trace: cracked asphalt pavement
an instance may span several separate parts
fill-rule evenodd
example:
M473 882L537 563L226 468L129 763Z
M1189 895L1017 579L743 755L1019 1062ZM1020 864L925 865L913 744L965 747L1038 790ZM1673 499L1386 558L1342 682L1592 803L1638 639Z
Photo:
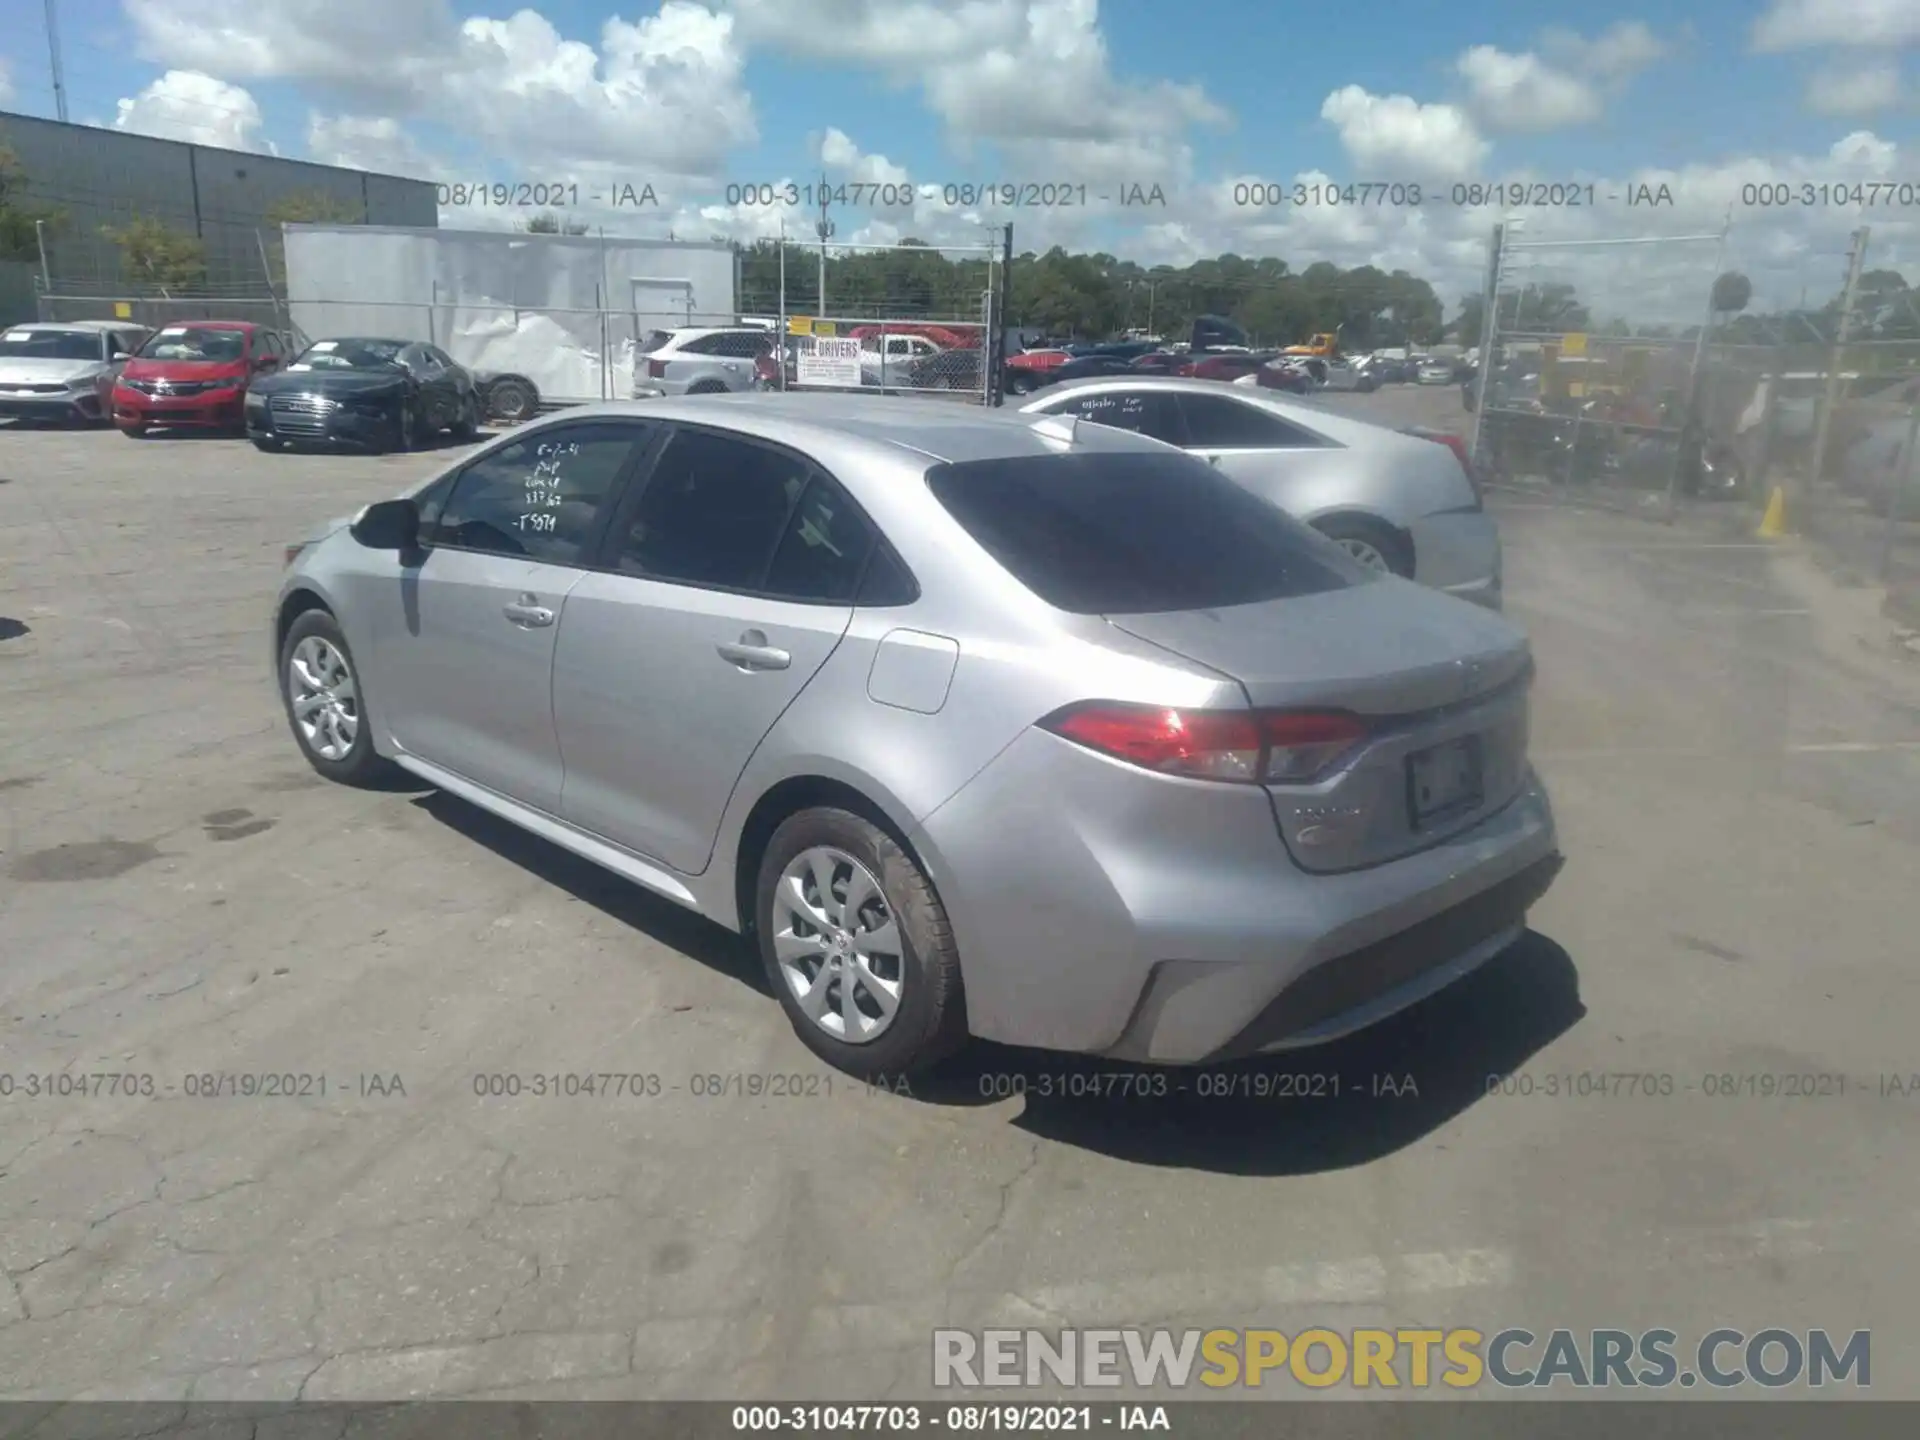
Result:
M0 446L0 1397L241 1400L449 1397L899 1398L929 1396L935 1325L1369 1325L1873 1329L1876 1395L1917 1395L1919 1096L1884 1085L1916 1071L1914 935L1920 932L1920 681L1877 635L1871 609L1792 550L1761 547L1713 516L1668 527L1519 492L1494 498L1507 541L1511 611L1536 639L1536 759L1556 798L1569 866L1520 945L1473 978L1371 1034L1310 1054L1181 1079L1186 1093L1142 1099L1148 1072L983 1047L911 1093L870 1089L824 1071L794 1038L736 938L430 790L349 791L321 783L295 752L272 689L264 629L284 543L452 458L259 455L242 442L5 429ZM1591 1073L1670 1076L1672 1092L1566 1098L1487 1081ZM1453 389L1351 397L1353 407L1399 421L1459 418ZM1702 1077L1845 1076L1844 1094L1704 1093Z

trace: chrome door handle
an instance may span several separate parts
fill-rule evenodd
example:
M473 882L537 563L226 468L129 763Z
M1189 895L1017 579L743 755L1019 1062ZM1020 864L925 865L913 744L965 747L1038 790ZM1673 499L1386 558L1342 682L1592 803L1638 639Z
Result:
M532 595L523 595L519 601L507 604L503 609L503 614L514 624L529 628L551 627L556 618L555 611L536 604Z
M785 670L791 663L790 652L768 645L766 635L758 631L747 631L737 642L720 644L715 647L720 656L743 671Z

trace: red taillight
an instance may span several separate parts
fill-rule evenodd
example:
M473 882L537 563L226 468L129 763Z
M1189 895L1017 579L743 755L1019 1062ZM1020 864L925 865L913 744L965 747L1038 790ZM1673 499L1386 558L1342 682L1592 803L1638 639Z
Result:
M1444 445L1454 454L1473 491L1476 501L1484 503L1483 493L1472 460L1471 451L1465 439L1459 435L1438 433L1415 427L1405 432L1427 440Z
M653 379L663 379L666 374L666 361L657 359L648 360L648 376Z
M1067 708L1041 722L1041 727L1083 746L1146 769L1192 778L1241 783L1295 783L1315 778L1353 748L1368 733L1361 718L1344 712L1302 711L1225 711L1187 710L1112 702L1096 702Z

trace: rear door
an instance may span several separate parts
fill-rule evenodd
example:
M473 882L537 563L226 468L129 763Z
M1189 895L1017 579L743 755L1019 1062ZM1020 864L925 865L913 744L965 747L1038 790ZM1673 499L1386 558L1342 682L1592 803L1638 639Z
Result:
M757 746L836 647L851 620L853 599L876 538L873 527L836 482L794 452L718 430L676 428L647 477L613 519L596 569L570 591L553 670L555 720L566 767L562 813L573 824L686 874L705 870L732 789Z
M551 678L560 618L602 528L619 480L656 429L642 421L619 419L544 427L471 462L446 485L437 485L423 519L424 554L408 562L384 552L367 552L366 570L356 578L352 613L369 616L373 684L395 740L409 753L547 814L559 810L562 769L553 720Z

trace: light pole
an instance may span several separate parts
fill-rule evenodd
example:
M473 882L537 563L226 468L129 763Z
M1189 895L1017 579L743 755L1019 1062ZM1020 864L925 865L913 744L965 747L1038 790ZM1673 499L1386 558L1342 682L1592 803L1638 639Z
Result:
M821 183L820 218L815 226L819 242L818 303L818 316L824 319L827 315L827 245L835 233L835 227L828 214L827 180L823 173Z

